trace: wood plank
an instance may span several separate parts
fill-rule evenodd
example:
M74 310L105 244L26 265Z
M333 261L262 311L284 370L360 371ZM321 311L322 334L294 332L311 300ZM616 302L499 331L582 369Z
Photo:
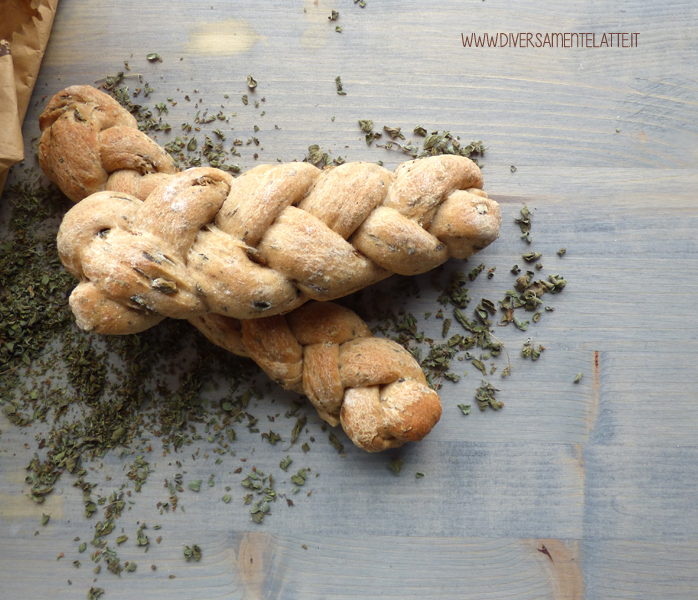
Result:
M165 590L169 598L186 600L222 597L234 599L277 598L281 600L296 598L344 598L348 596L398 598L433 598L496 599L509 596L533 600L581 600L583 587L578 542L545 539L497 540L470 538L413 537L409 538L326 536L310 535L280 536L258 531L235 531L208 535L201 564L183 563L180 546L163 544L139 560L136 573L123 573L116 588L113 584L114 575L101 573L96 582L87 562L77 570L68 562L72 555L64 557L60 581L53 581L37 570L44 561L53 560L58 546L55 536L43 536L42 546L31 539L17 540L15 577L2 582L6 591L20 592L18 581L31 577L37 584L35 590L49 592L56 598L74 598L76 593L83 594L91 586L109 585L109 595L115 598L129 598L136 594L157 594ZM429 564L428 555L439 555L438 564ZM149 569L151 560L158 563L157 572ZM553 561L539 550L544 547L551 554Z
M77 569L67 562L62 564L60 581L46 576L43 563L54 559L62 545L55 534L44 536L41 545L33 539L15 540L16 567L12 569L14 576L2 582L4 591L20 593L27 578L37 583L35 589L60 599L81 596L92 585L104 585L113 598L129 598L135 593L157 594L164 586L171 598L193 600L216 597L239 598L275 597L281 600L302 597L346 598L348 590L360 597L415 598L486 598L497 599L510 595L520 598L561 600L600 599L621 600L668 597L684 600L694 598L698 549L695 543L646 543L634 541L584 542L537 539L527 540L423 537L402 538L374 537L279 536L257 531L243 531L209 536L202 564L187 564L179 560L180 547L165 542L138 561L142 573L122 575L115 590L113 576L99 576L96 583L87 563ZM158 571L151 572L149 562L158 562ZM428 556L439 556L440 560L430 565ZM554 561L539 551L544 545ZM581 571L585 576L580 592ZM353 572L363 574L358 581ZM175 573L175 581L167 578ZM71 560L72 554L61 560Z
M585 539L603 539L675 542L694 542L698 535L698 507L695 502L698 485L697 467L698 449L695 445L631 446L626 444L622 446L608 445L590 445L584 449L585 487Z
M380 73L380 80L356 81L359 76L342 64L325 66L321 71L293 68L278 76L254 61L243 71L231 72L223 66L187 57L193 64L168 74L164 82L149 76L149 83L161 93L153 95L153 105L171 95L179 104L170 108L167 119L176 126L192 117L193 103L184 101L184 96L203 98L203 105L217 112L224 105L226 114L238 113L230 124L248 138L255 123L261 130L258 136L265 150L256 149L263 161L302 159L313 142L349 160L383 160L389 167L405 159L403 153L379 149L376 142L368 149L356 120L370 117L379 131L385 125L402 127L409 140L413 127L422 126L430 131L448 129L466 141L483 139L488 149L485 162L489 165L545 167L552 164L571 168L580 165L596 169L607 167L637 168L695 168L697 159L694 151L698 122L694 105L698 97L695 92L690 102L661 103L663 114L639 108L629 98L636 81L614 78L606 82L610 89L598 90L599 78L592 77L583 85L577 77L541 82L482 79L473 84L459 79L440 85L437 100L428 86L408 82L430 79L429 71L413 77L403 72L393 73L374 63L373 70ZM88 63L67 76L63 67L49 68L54 84L41 94L53 94L70 83L92 83L123 68L122 60L129 60L132 51L123 50L121 59ZM254 71L260 82L257 94L266 98L263 117L251 106L243 106L239 97L246 92L245 80L248 71ZM340 74L348 96L336 96L334 78ZM658 102L664 91L654 87L639 96L657 94L646 102ZM392 90L388 100L376 102L376 90ZM243 152L243 168L255 165L249 152ZM173 139L175 134L160 136L161 144ZM533 127L530 122L531 113L539 115ZM196 72L203 72L203 80L194 76ZM681 86L666 84L671 91ZM630 106L621 111L618 104ZM540 106L543 97L548 107Z
M664 543L655 541L648 543L629 541L617 541L613 542L585 543L580 546L584 568L586 585L585 593L589 599L627 600L639 598L674 598L678 600L688 600L695 597L695 592L698 587L698 546L695 542L685 543Z
M265 532L341 535L361 535L368 526L375 535L426 535L510 537L514 531L525 537L581 538L584 509L584 472L579 445L427 441L387 454L368 455L352 446L341 431L336 433L345 445L346 458L340 457L321 431L318 420L309 413L309 435L317 439L307 454L297 445L287 451L260 441L259 435L240 433L235 457L227 456L216 466L214 455L203 457L205 445L197 459L193 457L198 445L160 459L155 453L145 455L155 471L141 492L130 496L140 514L194 531L199 523L213 526L214 515L224 515L228 527L244 530L252 526L249 508L241 503L248 490L239 484L252 469L273 475L279 500L273 505L273 516L265 518ZM28 488L20 475L26 464L26 457L4 457L0 475L4 490L0 511L2 530L13 524L31 528L41 519L40 507L28 513L20 500ZM86 477L97 484L92 493L96 498L108 496L126 482L125 470L135 456L120 458L111 452L101 462L101 468ZM89 539L96 519L83 519L82 491L69 487L74 478L64 473L60 485L62 490L56 517L76 524ZM163 485L165 478L172 479L176 472L184 473L184 493L180 493L177 512L160 515L155 504L169 502L169 493ZM294 495L290 476L302 467L309 469L308 482ZM399 455L405 462L399 478L388 468L388 462ZM275 424L275 429L288 439L293 422ZM279 468L279 461L288 454L294 461L287 474ZM203 480L200 494L187 489L188 481ZM18 441L9 428L7 445L17 449ZM229 485L232 502L226 506L221 499ZM206 485L210 475L214 475L215 487ZM129 521L122 516L118 526L127 526ZM421 480L415 477L417 470L426 474ZM288 506L284 498L293 499L294 507ZM232 472L242 466L241 474Z
M0 588L6 596L83 597L91 585L102 586L112 598L318 598L373 597L402 598L688 599L695 596L698 552L695 399L698 338L694 302L697 291L698 88L695 82L698 5L687 0L661 6L645 0L626 7L611 3L521 2L368 2L366 9L338 1L202 3L177 0L166 13L156 3L62 2L23 133L28 141L26 167L33 166L38 116L49 96L68 85L90 83L123 68L124 59L156 89L145 104L176 99L165 118L175 130L157 137L164 144L198 111L225 112L227 143L257 135L261 146L242 146L239 162L244 170L260 163L301 159L314 142L349 160L381 161L392 169L407 156L366 144L356 120L373 118L377 130L384 125L450 130L464 141L485 140L485 188L501 204L504 220L499 241L468 263L452 261L443 271L468 270L481 262L498 268L493 280L482 276L468 285L471 297L498 300L513 283L510 269L528 249L544 252L542 275L561 272L570 282L564 293L544 299L557 309L525 332L508 327L497 330L512 355L513 377L490 376L506 406L502 411L462 415L456 404L471 403L481 374L463 362L469 376L441 388L445 416L425 442L380 455L362 454L339 432L346 456L337 455L312 412L300 442L314 438L306 455L299 446L271 446L240 426L234 450L217 465L206 440L165 456L157 443L108 454L87 479L96 482L95 497L105 497L127 482L124 470L141 451L156 469L139 494L128 487L131 502L117 524L130 538L118 550L121 559L138 562L136 573L94 575L88 551L80 554L73 539L92 540L96 518L84 519L81 492L67 473L43 506L25 498L24 470L44 424L18 430L0 414ZM585 31L640 31L638 49L464 49L460 32ZM418 278L419 295L407 298L394 280L346 301L368 317L375 302L416 314L425 334L440 342L442 322L422 315L439 309L429 275ZM278 491L295 501L291 508L281 496L261 526L252 523L240 481L254 467L276 477ZM272 390L250 410L261 419L287 411L292 395ZM179 510L160 514L156 504L170 499L163 480L186 470ZM278 462L287 454L312 473L297 495ZM525 202L534 212L533 245L522 243L514 219ZM548 348L534 365L518 355L528 336ZM205 554L201 563L185 563L181 547L199 542ZM147 555L135 545L136 527L145 520L151 542ZM248 72L260 82L249 107L241 104ZM296 418L278 417L273 428L288 440ZM180 368L190 357L191 337L173 362ZM340 11L341 35L326 18L332 8ZM399 478L387 466L398 456L406 460ZM340 74L348 95L338 97L333 79ZM194 479L205 480L198 495L185 486ZM165 61L149 65L144 56L158 51ZM213 383L203 396L216 400L221 394ZM52 514L48 526L39 525L43 512ZM554 254L563 245L569 250L562 260ZM231 504L221 501L230 485ZM539 551L544 543L553 560Z
M648 40L635 49L464 50L460 38L461 28L489 31L493 22L504 30L521 30L527 19L510 21L513 14L539 14L540 8L533 2L517 3L517 12L495 10L497 18L489 17L490 7L443 3L430 7L428 20L413 2L397 11L389 7L349 8L341 11L345 32L335 35L326 19L332 3L305 6L307 12L269 7L217 6L206 12L196 5L183 3L187 20L172 14L163 20L155 8L122 4L113 9L101 2L63 7L45 59L44 72L54 86L39 93L54 93L67 84L92 82L122 67L122 60L130 60L134 72L154 70L143 65L145 55L155 47L168 61L154 69L163 75L150 78L180 101L171 111L172 122L184 121L192 105L182 98L194 88L209 106L218 107L220 102L237 110L239 127L251 131L253 108L241 106L247 72L253 71L261 83L256 92L267 99L265 118L255 118L262 129L268 160L302 157L310 143L318 143L354 161L369 153L357 126L357 118L373 118L378 125L448 129L465 137L485 140L492 160L503 165L578 165L646 168L696 167L695 139L698 132L697 89L681 66L695 57L685 53L695 33L682 38L681 48L667 39L667 26L696 13L692 2L674 3L657 14L650 6L619 18L618 26L641 27ZM587 29L605 9L587 7L565 18L565 27ZM219 23L230 23L231 33L255 40L229 49L220 36ZM135 19L150 19L164 23L146 38L130 24ZM196 41L207 30L220 52L198 51ZM389 43L400 39L417 21L423 21L410 44ZM334 78L341 74L349 95L340 97L335 94ZM108 55L92 52L107 37L113 50ZM650 38L644 15L648 17L663 40ZM308 32L317 32L310 49L304 41ZM384 160L385 151L373 150L371 154ZM665 52L657 52L657 43L665 47ZM274 130L272 121L284 129Z
M695 352L686 352L684 347L677 351L676 345L666 345L654 344L653 348L640 352L627 348L622 352L601 352L600 384L599 395L601 399L598 414L591 438L594 444L626 445L633 448L645 446L683 447L694 446L698 435L698 427L691 415L695 406L698 377L695 371Z

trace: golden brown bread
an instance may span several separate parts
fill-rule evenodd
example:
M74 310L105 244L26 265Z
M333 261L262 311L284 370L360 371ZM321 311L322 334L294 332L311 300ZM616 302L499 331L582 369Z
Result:
M210 312L242 319L285 313L309 299L325 301L344 296L395 273L409 275L426 272L452 257L465 258L496 240L501 220L498 205L483 193L481 172L473 162L461 156L437 156L402 164L393 173L373 163L351 163L321 171L307 163L259 166L235 179L219 169L201 168L175 174L174 163L164 150L137 129L134 118L106 94L87 86L73 86L54 96L39 120L42 130L39 153L43 169L75 201L99 189L67 214L59 233L59 250L65 265L81 281L70 302L82 327L104 333L129 333L153 325L162 317L193 318Z
M412 355L392 340L373 337L367 325L351 310L332 303L311 302L287 314L242 321L214 314L210 314L189 320L213 342L237 354L250 357L275 381L285 388L308 396L321 418L333 426L340 424L356 446L371 452L398 447L409 441L419 441L430 432L441 417L441 405L439 397L427 384L424 374Z
M136 119L113 99L106 94L89 86L73 86L58 93L50 100L39 121L42 134L39 144L38 155L41 167L47 176L58 185L70 199L76 202L95 192L107 189L125 189L127 185L135 192L147 195L161 179L163 174L173 174L178 170L174 162L167 152L138 129ZM109 187L110 177L115 186Z
M87 198L68 212L59 232L59 251L66 268L81 281L69 299L80 327L102 333L132 333L151 327L167 316L188 319L213 342L235 353L253 358L277 383L308 396L324 420L341 425L356 445L373 452L423 438L441 417L440 399L428 386L419 365L407 351L390 340L373 338L366 324L352 312L327 302L302 305L309 299L330 300L352 292L394 273L409 275L426 272L452 257L465 258L497 239L501 218L497 203L487 198L478 166L459 156L441 156L403 163L393 173L373 163L352 163L321 171L306 163L261 165L235 179L219 169L201 168L178 173L168 154L138 130L134 119L108 96L90 87L74 86L53 97L41 118L40 162L46 173L75 202Z
M439 156L401 166L394 181L390 172L368 163L350 163L322 172L307 163L260 166L235 179L223 171L209 168L192 169L172 176L153 190L144 203L127 194L105 191L89 196L69 211L59 229L58 246L63 263L81 281L70 303L84 328L102 333L126 333L157 319L124 319L117 315L120 304L128 315L135 310L162 317L191 318L211 312L242 319L285 313L311 299L326 301L341 297L395 273L411 275L431 270L452 256L462 258L496 240L501 219L497 203L474 193L451 189L460 182L472 183L474 165L463 157ZM347 190L343 182L360 176L373 199L362 204L355 199L357 186ZM93 300L81 311L82 286L88 286ZM344 215L346 205L356 209L364 221ZM446 221L436 209L443 204L454 220ZM96 308L113 313L113 320L98 312ZM318 187L326 194L320 203ZM432 229L443 237L443 241L431 233ZM378 197L382 204L372 208Z

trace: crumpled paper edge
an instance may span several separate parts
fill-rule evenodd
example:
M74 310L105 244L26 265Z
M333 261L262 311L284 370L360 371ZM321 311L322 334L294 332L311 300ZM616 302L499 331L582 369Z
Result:
M24 144L21 135L21 127L29 105L33 89L36 82L44 53L46 49L58 4L58 0L39 0L34 2L32 8L40 14L41 18L34 18L18 30L14 31L10 43L11 54L9 61L13 67L11 75L7 67L0 69L0 86L2 90L0 98L0 125L3 129L0 139L0 193L1 195L9 172L9 166L22 160ZM5 97L10 101L13 96L15 102L11 105L13 118L5 119L9 114L5 109ZM12 136L11 144L5 141L5 132ZM16 156L17 145L21 150L20 156ZM4 2L0 2L0 14L3 14L2 6ZM13 3L18 0L8 0ZM19 137L14 137L18 131ZM1 61L7 57L0 57Z
M9 41L0 39L0 124L0 171L8 170L11 166L24 158L24 152L20 122L18 116L17 96L14 78L14 66Z

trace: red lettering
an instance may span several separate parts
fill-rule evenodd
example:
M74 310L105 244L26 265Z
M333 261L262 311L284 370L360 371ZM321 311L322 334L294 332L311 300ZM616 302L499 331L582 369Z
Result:
M486 35L479 37L475 37L475 43L476 47L485 47L486 39L488 34L484 34Z
M472 32L467 36L461 32L462 44L464 48L526 48L530 47L541 48L593 48L614 47L633 48L639 45L639 33L607 32L602 33L597 44L595 32L558 33L536 33L528 32L506 33L486 33L479 35Z

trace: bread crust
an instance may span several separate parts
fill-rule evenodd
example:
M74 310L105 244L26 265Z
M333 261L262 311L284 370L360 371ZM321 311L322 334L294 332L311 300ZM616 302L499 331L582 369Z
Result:
M395 273L413 275L431 270L452 257L464 259L496 240L502 218L497 204L484 193L481 170L471 161L461 156L437 156L405 162L392 172L376 164L357 162L320 170L307 163L260 165L236 178L218 169L198 168L179 173L169 154L137 129L136 120L108 95L87 86L74 86L54 95L40 119L39 159L44 172L77 204L65 217L57 236L60 256L67 269L80 281L69 301L80 327L100 333L121 334L142 331L168 317L187 319L215 344L256 361L270 377L289 390L306 394L325 422L342 427L356 445L372 453L419 440L429 433L441 416L441 404L412 355L392 340L374 338L366 324L353 312L328 301L351 293Z

